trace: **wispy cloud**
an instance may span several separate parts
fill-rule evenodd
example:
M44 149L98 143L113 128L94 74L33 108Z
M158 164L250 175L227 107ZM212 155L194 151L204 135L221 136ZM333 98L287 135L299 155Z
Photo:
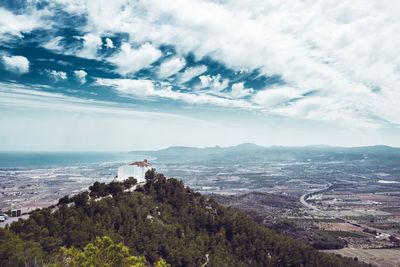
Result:
M123 94L130 96L144 98L150 98L155 97L179 101L194 105L211 105L230 108L236 108L255 109L252 104L245 101L233 99L229 99L211 95L203 92L191 92L185 93L177 91L173 91L171 87L169 86L160 87L156 88L153 82L149 80L120 79L108 79L98 78L96 81L96 85L109 87Z
M67 96L61 93L45 92L41 90L41 85L25 85L14 83L4 82L0 82L0 106L3 110L4 108L17 109L35 109L47 111L52 110L66 112L71 112L95 114L103 114L123 116L133 116L145 118L155 117L178 118L182 120L193 120L188 117L171 113L151 111L145 111L142 109L138 109L135 105L129 104L124 104L106 101L101 101Z
M176 74L182 69L184 68L186 64L185 59L177 57L172 57L162 62L162 63L159 68L158 72L158 76L161 78L167 78Z
M182 83L185 83L202 74L207 71L207 67L204 65L198 65L200 66L190 67L186 68L182 74L180 76L180 80L178 80Z
M270 88L266 90L262 90L256 93L253 98L253 101L261 106L266 108L267 109L271 109L283 104L286 104L288 101L302 97L302 96L297 88L295 88L287 86L277 86L279 87Z
M15 14L12 12L1 7L0 8L0 40L6 40L16 38L22 38L24 33L30 32L35 29L45 27L42 17L46 14L46 10L32 12L31 14Z
M60 43L63 38L62 36L56 36L47 42L42 45L45 48L49 50L56 51L57 51L61 52L63 49L62 45Z

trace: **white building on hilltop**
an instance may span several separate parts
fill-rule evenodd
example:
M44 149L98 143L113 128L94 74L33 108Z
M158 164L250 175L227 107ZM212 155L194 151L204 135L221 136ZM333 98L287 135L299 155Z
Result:
M145 174L148 170L152 169L152 165L145 159L142 161L134 162L127 165L124 165L118 168L118 173L117 178L116 180L121 182L131 177L135 178L138 182L139 183L145 182Z

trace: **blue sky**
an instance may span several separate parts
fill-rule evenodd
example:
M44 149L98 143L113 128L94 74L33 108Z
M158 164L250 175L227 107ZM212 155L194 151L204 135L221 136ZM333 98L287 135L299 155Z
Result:
M400 7L398 1L296 1L288 3L280 1L175 1L80 1L74 0L34 1L6 1L0 2L0 141L0 150L115 150L152 149L175 145L201 146L233 145L245 142L253 142L263 145L299 145L322 144L351 146L381 144L400 146L400 91L400 59L398 55L400 19L395 11Z

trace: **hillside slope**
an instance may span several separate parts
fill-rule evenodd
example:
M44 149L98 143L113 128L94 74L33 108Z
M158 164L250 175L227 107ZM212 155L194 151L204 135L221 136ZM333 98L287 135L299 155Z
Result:
M153 172L146 173L147 184L133 192L124 192L124 188L132 185L128 183L96 184L90 188L91 192L85 192L70 198L66 197L60 200L57 206L34 211L27 220L14 223L10 228L11 234L25 243L29 242L36 252L25 257L33 263L32 257L37 257L40 262L57 262L60 246L82 248L97 237L108 236L116 242L121 242L128 247L132 255L143 255L150 265L162 258L173 266L201 266L207 262L207 266L363 266L359 262L349 259L321 253L303 243L277 233L255 222L241 213L224 207L184 186L182 182L175 179L166 179L163 175ZM2 257L2 266L15 266Z

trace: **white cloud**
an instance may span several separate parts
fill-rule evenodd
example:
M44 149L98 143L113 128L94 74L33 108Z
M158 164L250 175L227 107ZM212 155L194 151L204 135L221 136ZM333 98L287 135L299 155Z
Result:
M75 70L74 73L75 76L78 81L82 84L86 83L86 80L87 72L83 70Z
M378 128L381 122L377 121L373 118L369 119L365 114L361 114L365 111L358 110L348 106L358 104L345 101L338 101L335 99L330 99L318 96L310 96L312 97L302 98L287 105L279 106L270 110L271 113L285 116L296 117L300 117L304 119L333 123L337 125L346 125L348 129L367 128L371 129ZM360 120L360 117L365 119Z
M161 78L167 78L174 75L179 72L179 71L185 67L186 63L185 59L176 57L172 57L172 58L166 60L162 62L159 68L158 72L158 76Z
M183 83L187 82L200 75L207 71L207 67L204 65L199 65L201 66L190 67L185 69L185 70L180 76L180 82Z
M106 38L105 41L105 46L108 48L114 48L114 46L113 42L110 38Z
M400 21L397 11L400 7L400 2L395 0L380 1L376 0L354 1L339 0L335 1L308 1L296 0L288 2L275 0L267 1L250 0L245 2L237 0L217 1L208 0L144 1L134 2L126 0L114 1L105 5L95 1L63 0L54 0L49 4L49 8L63 8L66 12L83 15L87 18L87 25L81 28L95 36L110 36L114 33L127 33L130 43L143 44L138 49L127 46L108 60L116 65L120 74L125 75L131 74L150 65L161 56L161 52L152 46L172 45L180 55L191 53L196 60L206 57L219 62L232 69L258 70L265 76L277 75L286 83L298 89L300 94L310 91L317 91L320 100L346 103L338 112L339 116L343 116L343 121L354 120L383 122L394 126L400 124L400 78L400 58L397 51L400 46L400 38L398 32ZM0 35L9 35L21 37L22 33L44 25L38 12L30 14L16 15L0 7L0 17L5 18L0 21ZM90 48L84 48L82 53L92 57L96 54L99 42ZM153 50L152 56L139 56L142 46L150 46ZM319 106L313 105L317 112L328 112ZM291 112L291 116L300 118L304 115ZM305 95L300 103L313 96ZM380 88L379 92L373 92L371 88Z
M0 39L11 39L11 35L12 37L23 38L23 33L30 32L35 29L44 26L41 16L44 15L45 11L36 11L32 14L22 14L18 15L1 7L0 8Z
M60 43L63 38L62 36L58 36L51 39L51 40L46 43L42 45L43 47L49 50L60 51L62 51L63 48Z
M98 78L96 81L96 85L103 86L113 87L115 89L119 92L124 94L133 95L138 97L142 97L155 96L157 95L154 88L153 82L149 80L144 80L122 79L109 79Z
M79 151L87 150L110 151L124 151L142 149L154 149L167 146L172 144L195 145L203 146L211 143L215 144L216 132L226 141L227 125L201 118L192 118L187 115L182 115L164 112L149 111L145 106L141 108L133 104L91 100L63 95L57 92L51 93L40 91L39 87L8 83L0 83L0 106L7 109L6 114L1 112L0 123L3 127L0 133L0 150L51 150L58 151L62 150ZM137 129L146 129L146 138L153 142L139 142L143 137L143 132ZM163 134L163 138L158 138L161 129L169 129ZM244 127L229 131L237 133ZM198 140L196 144L192 143L194 135ZM181 137L182 132L187 134ZM231 142L235 142L233 136ZM29 108L30 112L25 112Z
M68 79L68 77L67 73L63 71L59 71L46 69L47 70L45 70L50 77L56 81L59 81Z
M23 74L29 72L29 66L30 62L29 61L26 57L22 56L2 56L3 63L6 70L19 74Z
M156 97L185 102L185 103L199 105L211 105L223 107L232 108L255 109L253 105L243 100L229 99L211 95L203 92L196 92L184 93L177 91L173 91L170 86L167 86L156 88L152 81L148 80L120 79L109 79L97 78L95 85L110 87L117 91L126 95L129 95L140 98L145 98Z
M286 119L258 116L253 113L243 119L230 113L229 121L220 111L209 117L191 117L189 111L183 115L172 114L165 112L153 112L146 110L146 106L141 107L131 104L91 100L62 95L58 90L51 93L42 91L36 86L29 86L12 83L0 83L0 106L6 108L7 112L1 113L0 123L3 127L0 132L1 150L30 150L34 151L45 150L67 150L76 151L80 150L123 151L145 149L157 149L172 145L196 146L203 147L218 144L226 146L233 145L243 142L252 142L264 145L284 144L289 145L303 145L319 143L328 143L334 145L345 145L350 146L383 143L399 146L399 130L389 133L378 130L370 131L374 134L367 135L365 130L345 130L335 127L322 129L311 122L304 121L293 129L292 125L293 119ZM137 142L143 139L143 132L136 129L147 129L145 137L153 142ZM164 129L168 129L163 136L159 139L159 133ZM94 137L89 140L87 136ZM265 138L267 132L269 138ZM30 112L26 112L28 107Z
M359 2L342 0L338 1L265 1L251 0L244 3L238 0L218 1L181 0L160 2L153 0L140 2L118 1L112 5L102 6L89 2L79 8L79 12L88 14L88 28L94 32L127 32L132 43L150 42L156 45L166 44L175 46L180 54L193 53L196 58L208 57L235 69L259 69L264 75L278 75L287 83L298 89L302 93L316 89L321 99L348 103L337 113L346 118L368 121L375 116L377 122L385 120L393 124L400 124L400 106L396 103L400 102L400 60L398 56L400 19L396 11L400 8L400 2L393 0L383 1L371 0ZM370 92L372 87L382 88L379 93ZM319 106L314 106L316 112L327 112ZM302 118L302 114L290 113L295 117ZM354 112L360 109L364 112Z
M242 82L238 83L236 83L232 85L231 89L231 93L229 94L234 98L242 98L252 94L254 90L251 88L245 88L244 83Z
M136 49L131 47L130 43L123 43L121 46L121 50L116 54L106 59L110 62L116 65L120 74L123 75L131 74L148 67L153 63L160 58L162 54L160 50L157 49L148 43L143 44Z
M98 49L100 49L102 45L102 41L100 37L97 35L89 33L80 38L83 40L83 45L82 49L78 51L77 55L80 57L91 59L96 59L97 57L97 53Z
M276 87L267 89L259 91L255 94L253 98L253 102L261 106L266 108L270 108L274 107L278 105L284 104L288 101L292 99L300 98L302 95L300 94L298 89L292 87L286 86L278 86Z
M83 99L64 95L60 93L54 93L41 91L39 86L31 85L28 86L20 84L5 82L0 82L0 106L4 106L16 108L22 107L25 108L27 107L39 109L64 111L69 113L74 112L94 114L98 113L116 115L124 115L131 116L133 115L138 117L147 118L151 115L158 117L173 118L179 118L183 119L186 117L179 115L162 113L160 112L154 112L134 110L130 104L126 105L118 103L103 101Z
M222 79L221 75L219 74L217 75L212 76L208 75L203 75L199 77L201 83L201 87L204 88L206 88L216 92L220 92L227 88L229 81L228 79Z

